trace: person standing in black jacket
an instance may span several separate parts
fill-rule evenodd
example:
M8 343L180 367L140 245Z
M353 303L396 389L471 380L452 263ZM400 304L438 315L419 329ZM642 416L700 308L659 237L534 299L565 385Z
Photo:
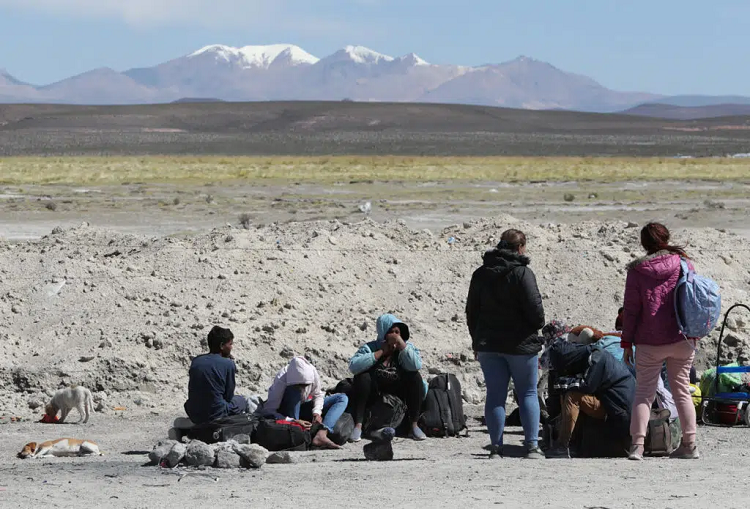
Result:
M520 414L525 436L526 457L530 459L543 459L544 455L538 447L540 412L537 392L538 360L541 344L538 333L545 323L542 301L534 273L528 266L530 261L526 254L526 235L517 229L509 229L502 234L500 242L496 248L485 253L483 257L483 265L473 273L466 305L466 315L473 348L484 374L486 386L485 418L488 426L491 440L491 457L502 456L503 434L506 415L505 406L511 377L519 399Z

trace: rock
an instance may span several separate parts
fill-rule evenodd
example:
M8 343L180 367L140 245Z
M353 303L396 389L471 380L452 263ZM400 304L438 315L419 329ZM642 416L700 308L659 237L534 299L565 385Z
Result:
M360 325L359 327L361 331L366 331L368 327L368 323L365 321L363 321Z
M729 330L733 331L737 331L739 327L737 322L735 318L730 316L731 317L727 317L726 322L726 326Z
M265 464L268 456L268 450L257 444L239 444L233 449L241 457L240 465L245 468L260 468Z
M90 362L90 361L95 359L95 356L91 355L87 356L82 356L79 358L79 362Z
M376 442L372 442L364 446L363 450L366 459L370 461L389 461L393 459L394 455L391 441L377 441Z
M214 464L215 468L229 469L232 468L240 468L240 456L231 449L221 449L217 451Z
M733 333L730 333L725 336L724 341L725 345L729 346L730 347L735 347L740 346L743 342L742 338L741 338L737 335Z
M484 395L481 391L473 389L465 389L463 396L466 402L474 405L481 404L484 399Z
M195 466L213 466L216 454L214 449L204 442L197 440L193 440L188 444L185 455L185 461L188 465Z
M177 441L173 440L165 440L157 443L153 450L149 454L149 459L152 464L156 465L161 463L162 459L164 459L170 451Z
M53 228L51 232L54 236L55 235L63 233L63 229L59 226L57 226Z
M33 410L35 410L45 405L44 404L41 400L35 398L28 400L28 407Z
M238 434L233 437L232 440L238 444L251 444L251 438L249 435L245 434Z
M271 464L290 464L295 463L295 459L292 454L286 451L282 451L280 452L276 452L267 457L266 463Z
M185 456L187 449L186 445L178 442L174 444L174 445L163 459L167 467L172 468L176 467Z
M616 262L617 258L611 253L607 251L601 249L600 253L605 259L611 262Z

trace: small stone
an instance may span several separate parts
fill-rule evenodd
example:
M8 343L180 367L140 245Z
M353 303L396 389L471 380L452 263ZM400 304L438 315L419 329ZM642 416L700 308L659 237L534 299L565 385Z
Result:
M79 358L79 362L89 362L95 359L95 356L82 356Z
M611 262L616 262L617 258L611 253L607 251L601 249L600 253L605 259Z
M174 440L165 440L157 443L153 450L149 454L149 459L151 464L158 465L168 454L177 442Z
M737 331L738 327L737 322L735 318L730 316L731 317L727 317L726 322L726 326L729 330L733 331Z
M226 280L227 278L228 277L224 274L220 274L216 277L221 280Z
M240 465L245 468L260 468L265 464L269 453L267 449L257 444L239 444L234 447L235 452L241 457Z
M328 238L329 243L336 246L337 242L336 238L335 238L331 236L331 237Z
M363 450L366 459L370 461L389 461L393 459L394 455L391 441L374 441L364 446Z
M628 222L626 228L637 228L639 226L638 223L634 222Z
M51 233L54 235L60 234L63 233L63 229L59 226L57 226L53 228Z
M188 444L185 455L185 461L188 465L195 466L213 466L215 459L215 452L213 448L204 442L197 440L193 440Z
M266 459L266 463L271 464L292 464L296 462L296 461L293 455L287 451L282 451L273 453Z
M359 327L361 331L366 331L368 327L368 325L367 321L363 321L363 322Z
M28 402L28 407L33 410L35 410L40 407L43 406L43 402L39 400L34 398L35 399L30 399Z
M244 434L239 434L232 437L233 441L239 444L251 444L251 439L250 435Z
M20 307L16 305L13 305L11 308L12 313L19 314L21 313Z
M232 450L228 449L219 449L216 454L214 466L216 468L228 469L240 467L240 456Z

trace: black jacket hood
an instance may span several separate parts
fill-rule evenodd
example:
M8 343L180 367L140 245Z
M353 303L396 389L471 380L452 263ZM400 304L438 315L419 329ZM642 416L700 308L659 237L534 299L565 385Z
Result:
M506 273L515 268L521 266L527 266L531 263L529 258L514 251L503 249L492 249L484 253L483 258L483 263L484 267L488 268L501 275Z

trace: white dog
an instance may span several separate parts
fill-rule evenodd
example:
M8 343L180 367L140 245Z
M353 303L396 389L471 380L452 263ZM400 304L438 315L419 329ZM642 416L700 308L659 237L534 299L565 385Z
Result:
M68 438L63 438L45 442L40 444L33 442L26 444L20 453L18 453L18 457L22 459L29 458L65 457L91 455L102 455L97 444L89 440L84 440Z
M60 412L59 422L62 423L73 408L77 409L80 415L78 423L87 423L91 412L93 411L93 398L91 392L86 388L79 386L73 386L57 391L49 403L45 408L45 412L49 417L53 418Z

